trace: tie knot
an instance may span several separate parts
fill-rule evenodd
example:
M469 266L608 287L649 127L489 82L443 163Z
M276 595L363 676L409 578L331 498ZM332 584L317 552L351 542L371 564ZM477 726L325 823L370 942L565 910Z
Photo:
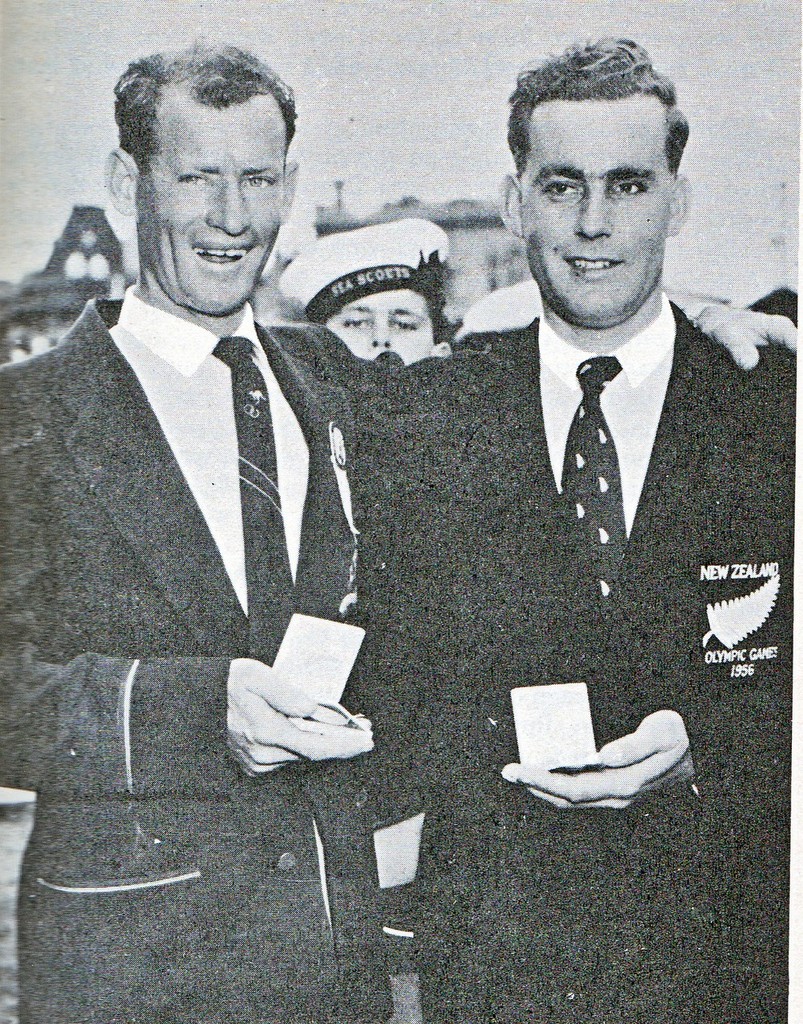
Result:
M250 364L254 348L253 342L248 338L234 335L220 338L213 351L213 355L230 367L234 369Z
M577 377L581 386L585 398L598 398L606 384L615 378L620 372L622 368L618 359L614 356L602 356L584 360L577 369Z

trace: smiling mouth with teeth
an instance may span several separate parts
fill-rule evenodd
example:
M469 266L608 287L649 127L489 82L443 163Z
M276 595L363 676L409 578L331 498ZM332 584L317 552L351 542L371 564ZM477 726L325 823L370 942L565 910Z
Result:
M603 270L611 269L620 265L622 261L610 259L567 258L567 261L573 269L584 271Z
M194 251L198 256L208 262L223 264L228 264L235 263L244 258L248 250L244 249L229 249L207 248L195 247Z

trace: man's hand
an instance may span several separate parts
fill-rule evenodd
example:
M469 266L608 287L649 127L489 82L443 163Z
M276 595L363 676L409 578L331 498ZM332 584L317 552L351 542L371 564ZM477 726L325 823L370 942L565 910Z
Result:
M694 320L697 327L727 349L736 363L744 370L753 369L759 362L759 348L770 344L786 348L795 353L797 348L797 330L792 321L785 317L748 310L736 309L723 305L706 305Z
M503 777L508 781L526 785L533 795L559 808L586 808L590 807L625 808L647 792L693 776L693 766L686 729L682 717L672 710L660 710L646 717L634 732L604 746L599 753L599 765L572 774L559 770L551 770L535 765L509 764L502 770Z
M228 745L246 773L253 776L271 771L283 764L301 759L318 760L353 757L371 750L374 745L370 721L361 718L359 728L339 714L315 702L300 690L280 681L270 667L252 659L236 659L231 665L228 682Z

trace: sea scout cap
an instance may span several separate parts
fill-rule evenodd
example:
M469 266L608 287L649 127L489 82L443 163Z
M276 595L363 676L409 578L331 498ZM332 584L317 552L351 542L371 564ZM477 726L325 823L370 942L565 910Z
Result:
M284 295L303 304L310 320L325 322L345 305L371 293L409 288L426 294L437 291L441 281L441 268L448 255L448 237L437 225L423 219L411 218L340 233L320 239L295 259L281 276L279 284Z

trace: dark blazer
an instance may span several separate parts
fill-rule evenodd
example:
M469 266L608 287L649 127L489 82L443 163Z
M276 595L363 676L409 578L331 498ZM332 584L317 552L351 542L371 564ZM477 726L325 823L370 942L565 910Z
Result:
M766 353L756 373L744 374L676 310L678 329L673 370L645 486L631 535L617 598L605 611L575 576L564 516L548 458L540 401L537 327L484 340L491 351L444 367L444 387L460 390L459 417L443 444L456 454L451 472L428 484L407 519L407 537L424 536L421 545L387 546L390 635L385 703L396 708L397 776L407 776L428 811L422 856L422 963L432 1020L461 1021L705 1022L785 1020L790 765L794 366L780 353ZM500 779L503 765L518 760L509 695L512 686L576 680L588 681L598 746L633 730L649 712L671 707L683 715L691 740L696 790L683 783L658 791L627 810L559 811ZM777 596L728 606L777 581ZM735 625L738 643L721 628L723 618ZM431 423L432 408L421 411L420 433ZM399 762L411 750L406 773Z
M6 656L3 662L2 781L38 789L39 801L20 892L21 1015L24 1022L254 1020L385 1020L389 1013L382 972L374 957L372 808L348 763L292 766L258 779L246 778L226 748L226 682L231 658L252 655L270 662L287 623L260 624L265 646L252 651L247 624L211 536L134 374L108 335L119 309L91 303L61 346L41 358L0 372L3 412L5 581L2 589ZM271 365L302 426L311 455L294 610L338 619L355 548L332 469L329 425L338 425L350 443L351 418L341 392L283 350L291 328L260 333ZM326 854L330 916L322 898L313 819L317 821Z

